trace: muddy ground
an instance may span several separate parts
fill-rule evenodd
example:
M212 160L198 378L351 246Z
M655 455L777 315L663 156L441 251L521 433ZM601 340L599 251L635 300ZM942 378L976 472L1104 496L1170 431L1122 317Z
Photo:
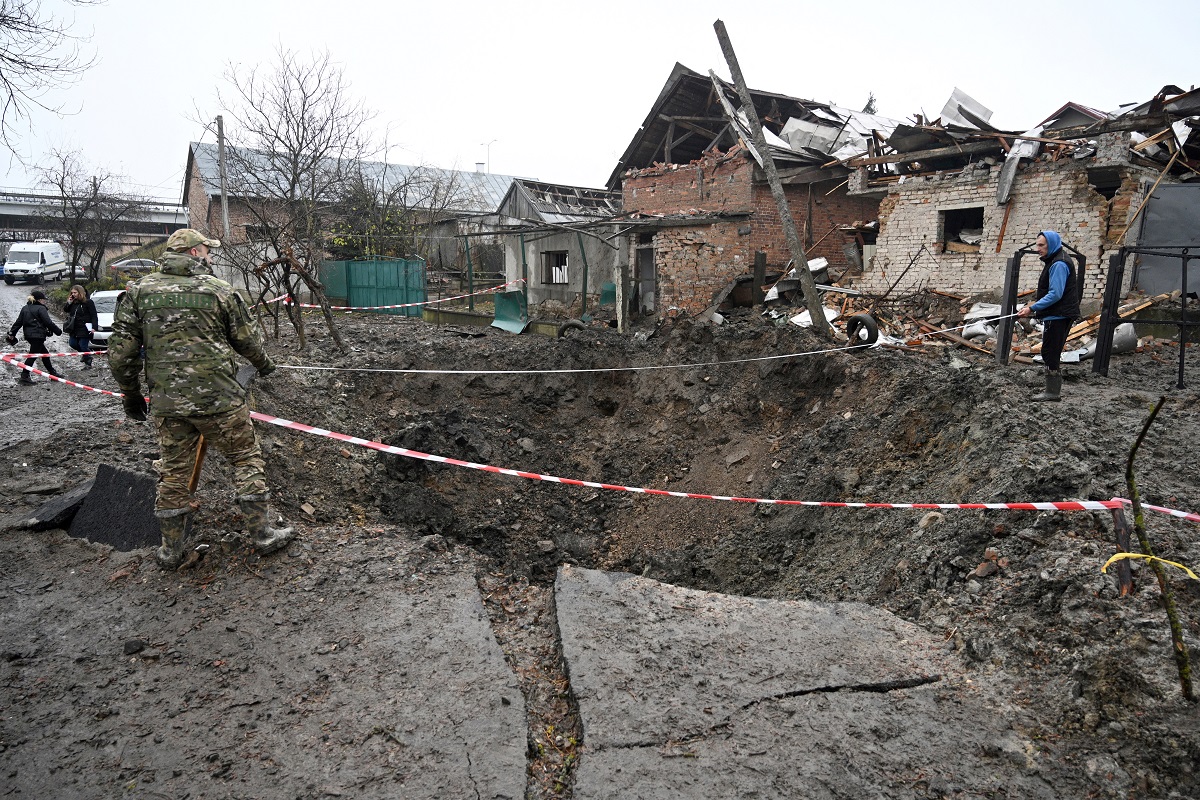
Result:
M129 555L13 527L48 497L91 478L87 465L100 461L148 471L156 450L151 427L123 420L117 400L59 385L17 386L10 368L1 388L0 476L5 564L0 570L0 602L70 591L82 608L137 597L142 605L185 603L196 627L224 618L214 610L223 596L299 619L320 613L321 594L364 592L376 570L364 568L364 546L389 551L417 594L426 576L466 570L475 576L498 641L522 686L529 722L529 797L571 796L571 769L582 743L552 618L551 585L561 563L629 572L688 587L768 598L861 601L890 611L941 637L954 657L998 686L1020 716L1014 722L1066 776L1062 797L1200 797L1200 714L1182 699L1159 590L1148 567L1134 563L1134 594L1120 599L1113 571L1100 569L1116 548L1112 518L1106 513L801 508L660 497L535 481L394 456L265 424L259 425L277 508L303 535L285 554L261 562L239 542L227 475L220 455L209 456L196 528L211 548L201 562L179 575L161 576L143 551ZM349 315L338 319L352 352L339 353L313 317L308 352L300 353L287 336L270 344L283 369L254 385L256 408L263 413L427 453L530 472L630 486L742 497L867 502L1018 502L1125 497L1125 459L1155 400L1168 397L1137 458L1138 485L1147 502L1195 512L1200 506L1195 454L1200 437L1200 350L1189 348L1185 390L1175 389L1178 349L1163 342L1114 359L1108 378L1093 375L1087 362L1068 369L1062 404L1030 403L1042 379L1034 366L998 366L986 355L944 345L763 359L829 347L809 332L743 311L716 327L681 320L625 337L600 324L556 338L434 326L400 317ZM26 650L9 650L0 664L0 763L14 763L24 734L11 720L36 709L45 721L105 713L107 693L131 691L126 680L89 681L89 708L77 708L70 695L38 696L35 635ZM1160 556L1194 567L1200 564L1200 525L1149 513L1146 526ZM357 633L293 623L270 657L281 661L356 642ZM1200 583L1169 567L1189 646L1200 648ZM110 770L109 786L138 776L81 746L63 752L63 769ZM238 787L194 796L271 796L276 775L240 775ZM438 374L386 370L568 370L632 366L640 371ZM214 670L195 669L176 695L202 698ZM114 390L106 369L86 373L69 364L67 377ZM58 563L92 578L56 580ZM203 703L191 702L190 724L204 727ZM316 779L292 794L322 796ZM44 619L45 631L68 628L64 620ZM909 796L939 795L926 785ZM380 675L348 677L372 685Z

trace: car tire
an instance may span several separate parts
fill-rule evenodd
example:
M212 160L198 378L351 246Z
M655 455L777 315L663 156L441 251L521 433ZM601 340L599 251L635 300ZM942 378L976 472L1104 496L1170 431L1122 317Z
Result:
M14 284L15 280L13 277L8 277L7 275L4 279L5 284L10 286Z
M854 345L862 344L871 345L877 342L879 335L878 324L869 314L854 314L848 321L846 331L848 337Z
M570 319L558 326L556 338L563 338L569 330L586 330L585 324L580 320Z

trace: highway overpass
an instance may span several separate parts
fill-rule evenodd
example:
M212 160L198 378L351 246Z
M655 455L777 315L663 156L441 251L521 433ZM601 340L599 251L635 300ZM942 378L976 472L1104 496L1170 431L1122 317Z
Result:
M0 255L6 254L10 243L20 241L31 241L37 238L48 238L58 240L66 247L68 243L64 232L47 229L44 209L59 202L59 195L31 190L0 187ZM168 236L171 232L188 226L188 208L181 204L155 202L146 206L147 212L141 219L121 223L110 247L111 257Z

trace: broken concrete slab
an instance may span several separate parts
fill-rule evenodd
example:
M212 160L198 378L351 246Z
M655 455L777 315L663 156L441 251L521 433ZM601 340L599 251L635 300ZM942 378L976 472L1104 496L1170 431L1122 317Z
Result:
M564 651L585 734L576 777L575 797L707 798L760 796L850 798L913 795L917 785L946 787L946 795L961 787L980 793L1015 793L1025 797L1053 797L1055 792L1026 757L1027 745L994 707L986 707L938 641L917 627L867 605L760 600L685 589L630 575L563 567L556 581L556 604Z
M71 536L97 543L109 544L122 552L160 544L161 534L154 510L156 480L152 475L106 464L100 464L91 490L73 519L69 531Z
M156 569L149 554L98 557L97 547L57 532L35 536L24 532L0 538L0 561L7 569L0 587L0 654L4 654L5 787L20 797L115 797L132 792L170 797L210 797L501 798L516 800L525 797L527 728L522 690L491 629L471 567L442 564L423 572L428 554L418 543L395 539L352 538L343 545L317 539L306 555L268 563L255 577L244 571L201 583ZM321 551L327 547L352 555L355 570L331 570ZM98 586L104 587L106 602L80 604ZM77 711L66 714L47 695Z
M94 481L89 481L75 488L52 499L40 507L31 518L23 521L19 526L35 531L49 530L55 528L67 528L83 504L94 485Z

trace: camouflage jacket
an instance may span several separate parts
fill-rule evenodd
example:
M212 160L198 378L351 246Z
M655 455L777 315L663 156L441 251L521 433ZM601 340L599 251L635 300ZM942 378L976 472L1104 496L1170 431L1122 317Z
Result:
M228 411L245 404L246 393L236 380L237 364L235 354L240 354L261 370L273 364L264 349L264 337L241 299L230 284L207 274L200 274L200 261L186 254L168 252L162 260L162 271L145 276L133 284L118 301L108 353L111 372L124 393L139 391L140 351L144 346L144 363L150 394L150 413L155 416L205 416Z

